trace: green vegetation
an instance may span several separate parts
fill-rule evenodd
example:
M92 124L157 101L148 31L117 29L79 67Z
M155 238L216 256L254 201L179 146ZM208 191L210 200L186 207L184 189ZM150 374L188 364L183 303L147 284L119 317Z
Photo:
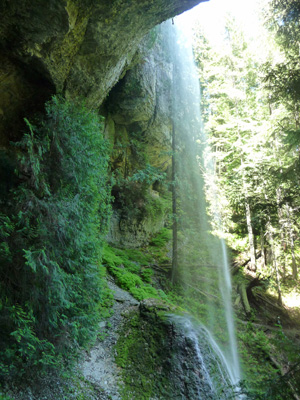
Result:
M271 333L266 334L262 329L255 327L249 322L246 327L238 326L240 345L240 350L243 362L242 366L245 376L245 380L241 383L242 389L249 399L264 400L272 399L277 400L287 400L293 398L293 393L298 393L299 381L299 368L298 355L295 351L295 343L286 337L281 328L277 331L275 330ZM282 358L292 366L289 369L286 373L282 374L281 367L281 363L277 360Z
M259 396L263 396L266 383L266 380L271 380L277 378L278 370L274 366L270 364L269 359L271 347L268 337L261 331L256 328L249 322L246 327L242 326L238 326L238 337L240 345L240 352L242 360L242 366L245 379L244 385L247 390L247 395L251 394Z
M107 268L108 272L113 276L120 287L128 291L139 301L149 298L161 298L166 299L165 293L161 290L157 289L151 285L152 281L153 271L150 266L152 262L157 262L154 257L161 259L166 251L166 244L169 240L169 230L164 229L154 237L151 242L152 245L147 248L149 249L119 249L106 245L103 250L103 263Z
M148 251L152 258L154 263L165 269L166 272L170 269L170 257L168 254L170 250L171 244L172 231L170 229L164 228L151 239L149 244Z
M96 338L101 309L101 302L109 298L102 281L99 262L102 244L110 213L110 197L107 177L108 155L108 146L102 135L103 127L98 117L83 106L70 103L55 96L46 106L46 114L34 123L27 122L27 131L18 146L19 161L17 171L19 185L10 191L9 198L1 198L1 238L0 259L1 263L0 286L1 329L0 334L0 374L2 379L22 377L28 370L33 377L33 369L39 374L52 366L56 367L75 356L79 349Z
M159 248L164 249L164 248L168 242L170 242L172 237L172 233L170 229L164 228L158 234L151 238L150 245L151 246Z
M112 190L114 198L113 207L120 212L121 218L131 220L135 219L139 222L147 218L157 219L164 216L167 212L170 206L164 196L153 196L150 191L151 185L165 182L166 174L159 169L151 165L145 150L146 141L142 132L130 132L128 138L123 137L115 144L112 157L117 160L122 159L122 166L118 165L117 169L112 165L112 170L115 180Z

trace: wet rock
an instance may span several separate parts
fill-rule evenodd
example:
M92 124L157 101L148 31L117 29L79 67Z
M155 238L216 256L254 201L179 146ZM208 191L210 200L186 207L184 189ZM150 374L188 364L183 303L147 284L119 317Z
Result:
M153 312L157 313L162 311L166 313L175 312L177 308L177 307L174 306L167 303L160 299L152 298L147 298L149 299L145 299L139 304L140 312L141 314L146 315L147 313L151 313Z
M188 318L171 315L168 305L155 299L147 299L140 304L139 313L135 311L121 329L116 347L116 362L122 369L123 386L122 391L126 398L143 399L171 399L190 400L203 399L210 400L231 398L228 390L224 381L224 387L216 385L213 371L218 371L219 366L218 361L208 344L205 331L199 331L199 336ZM223 382L218 374L217 381Z
M121 217L120 212L116 211L115 212L111 219L109 228L109 232L107 238L107 242L116 247L135 248L141 247L148 243L150 236L158 232L162 229L164 225L165 215L157 215L155 219L150 217L146 217L139 220L135 218L125 219Z

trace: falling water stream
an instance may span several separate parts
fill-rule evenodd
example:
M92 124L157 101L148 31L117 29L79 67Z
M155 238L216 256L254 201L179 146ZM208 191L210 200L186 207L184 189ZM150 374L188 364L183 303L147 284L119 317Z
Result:
M212 352L217 360L214 371L218 370L218 379L221 386L232 385L237 385L240 379L240 371L231 299L231 281L226 246L223 240L211 234L211 226L207 214L207 205L204 192L207 185L209 176L209 190L214 201L210 206L212 213L211 217L221 230L220 213L218 209L218 199L213 180L213 165L202 123L200 105L200 94L199 79L194 61L191 41L181 30L180 17L175 19L175 23L167 22L164 28L168 37L168 51L170 55L170 61L173 65L172 114L176 145L175 163L176 177L175 185L178 208L178 279L185 291L186 302L197 314L203 322L203 326L198 326L187 319L181 320L185 327L191 340L195 342L199 361L207 383L212 393L216 393L216 378L211 374L212 367L205 364L207 360L207 352ZM214 394L215 398L228 398L224 395ZM205 336L206 345L198 338ZM203 345L206 349L206 357L203 355ZM204 398L199 395L199 399Z

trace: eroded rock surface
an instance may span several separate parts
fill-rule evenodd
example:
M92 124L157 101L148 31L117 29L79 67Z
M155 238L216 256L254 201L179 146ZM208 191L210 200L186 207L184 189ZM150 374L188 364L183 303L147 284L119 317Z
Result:
M16 86L20 86L14 107L16 114L25 111L28 94L21 96L28 83L28 76L36 77L37 87L33 88L35 93L29 97L33 99L38 98L45 88L52 86L55 92L64 92L68 98L85 98L89 106L98 107L114 85L130 66L138 45L143 37L152 27L173 16L179 14L201 2L201 0L132 0L128 1L116 0L41 0L37 2L26 0L3 0L0 5L0 60L8 59L18 71L13 80L11 74L6 74L6 63L0 62L0 91L16 92ZM1 113L9 116L12 106L10 99L1 104Z
M168 23L164 23L150 32L143 40L139 46L136 56L140 61L126 73L125 77L115 86L106 102L106 107L110 124L108 128L108 136L115 142L126 143L131 137L141 141L145 152L151 165L164 169L170 164L170 154L168 154L171 144L172 120L172 81L173 77L172 64L169 56L168 39L169 30L173 27ZM119 162L117 166L123 173L125 166ZM119 154L117 152L114 158L118 159ZM128 165L129 173L132 166Z
M125 399L178 400L194 400L198 399L215 400L223 400L232 398L221 362L212 350L207 339L207 332L194 326L188 316L184 317L174 315L174 309L162 301L155 299L148 299L141 302L138 313L131 313L128 319L122 327L116 347L116 362L122 369L123 386L121 392Z
M132 176L138 172L150 181L151 177L146 173L149 166L161 174L168 174L171 161L172 114L172 84L173 74L168 45L168 35L170 30L175 29L169 21L153 29L143 40L139 46L136 56L139 62L128 71L125 76L112 90L104 105L104 110L106 114L106 135L114 146L111 159L112 170L117 178L113 191L115 212L111 221L108 241L114 245L125 247L141 247L148 241L149 237L162 229L167 218L168 211L162 198L163 194L158 181L153 180L147 191L142 189L143 181L132 181Z
M177 308L159 299L147 299L139 303L127 292L116 286L113 281L109 279L108 284L113 293L114 300L112 317L99 324L99 338L94 346L85 354L76 374L65 378L49 375L30 386L26 385L24 389L17 387L15 392L12 388L7 394L16 400L76 400L80 398L87 400L145 400L194 400L198 399L215 400L223 400L232 398L220 367L220 362L208 344L206 331L197 331L188 316L179 316ZM214 374L217 374L217 381L214 380Z

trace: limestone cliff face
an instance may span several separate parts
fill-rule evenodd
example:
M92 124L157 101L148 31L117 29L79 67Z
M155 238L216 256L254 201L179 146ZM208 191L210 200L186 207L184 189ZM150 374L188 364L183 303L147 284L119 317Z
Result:
M146 188L140 183L133 184L130 180L135 173L143 173L149 165L159 172L167 174L171 159L170 153L171 147L172 117L172 65L169 58L168 39L168 30L173 28L170 23L166 22L152 30L142 41L135 56L137 62L126 74L122 80L114 87L105 103L107 127L106 133L114 147L112 158L112 171L118 176L118 184L114 186L115 206L115 213L112 219L109 240L114 244L129 247L137 247L142 245L148 240L149 236L162 228L167 216L167 208L162 198L164 194L160 185L155 181ZM150 211L155 208L155 215Z
M201 0L68 0L50 0L30 1L3 0L0 5L0 87L0 129L4 130L13 118L25 116L28 107L32 109L40 102L41 92L46 98L49 93L62 92L69 98L84 97L93 108L98 107L114 85L130 66L138 45L145 34L157 24L198 4Z
M95 109L100 106L106 117L106 133L113 146L111 165L119 180L114 187L115 204L109 239L114 244L132 247L141 246L154 233L163 228L168 210L168 205L164 198L158 179L147 186L140 182L129 182L129 178L138 173L144 174L149 168L155 168L162 173L167 173L170 162L171 136L171 91L172 69L164 39L164 27L156 25L204 0L49 0L29 1L3 0L0 5L0 111L0 152L9 153L9 141L17 141L22 137L23 119L43 109L44 103L52 94L60 93L73 100L84 99L88 106Z
M167 38L168 22L153 29L142 41L135 56L139 61L112 90L106 104L108 112L108 118L111 123L109 131L109 135L113 137L114 142L121 140L133 133L143 143L144 149L148 156L151 164L159 168L165 169L170 159L170 155L165 154L170 150L171 136L171 114L172 100L171 96L172 74L172 65L169 59L167 44Z

